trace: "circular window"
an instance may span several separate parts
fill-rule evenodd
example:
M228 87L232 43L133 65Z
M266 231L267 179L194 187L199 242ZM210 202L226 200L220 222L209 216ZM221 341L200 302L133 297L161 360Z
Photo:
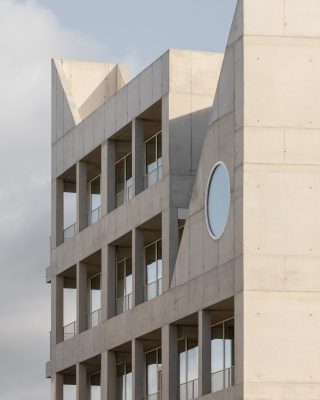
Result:
M222 235L225 229L229 213L230 201L230 180L228 171L226 166L222 161L216 163L211 172L208 183L206 197L206 218L208 231L213 239L219 239Z

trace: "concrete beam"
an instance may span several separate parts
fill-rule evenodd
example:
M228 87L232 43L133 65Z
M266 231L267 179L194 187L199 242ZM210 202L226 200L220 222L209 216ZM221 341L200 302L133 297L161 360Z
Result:
M207 394L211 392L211 316L209 311L205 310L200 310L198 313L198 341L199 349L198 372L199 381L198 385L199 395L203 395Z
M145 171L144 166L144 129L143 122L135 117L132 124L132 161L133 163L132 168L134 183L134 195L138 194L144 190L144 175Z
M144 357L143 344L141 340L137 339L133 339L132 342L132 400L138 400L143 399L143 394L144 396L143 390L144 384L143 386L144 366Z
M87 329L88 302L88 287L87 270L86 263L77 263L77 271L76 269L77 278L77 332L81 333Z
M173 325L166 325L162 327L162 362L163 366L162 381L162 398L169 400L176 400L178 397L178 347L177 326Z
M141 304L144 300L144 275L145 271L144 264L144 249L143 232L135 227L132 232L132 258L133 280L133 305L137 306L137 305Z
M101 271L101 298L102 304L101 317L102 321L106 321L107 319L111 318L116 315L116 254L116 250L115 246L108 245L102 249L101 262L102 260Z
M111 351L107 351L101 354L101 400L112 400L116 399L116 354Z
M76 400L89 400L88 391L87 373L87 369L85 365L83 364L77 363L76 366Z
M58 373L54 373L51 377L51 400L63 400L63 375L62 375Z
M87 163L81 161L77 163L76 173L77 185L77 231L78 233L87 227L88 200L88 193L87 170Z

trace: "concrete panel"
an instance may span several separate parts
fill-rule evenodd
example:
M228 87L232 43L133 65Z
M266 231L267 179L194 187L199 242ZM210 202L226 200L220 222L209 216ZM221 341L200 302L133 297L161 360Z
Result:
M142 112L152 105L152 65L151 65L143 71L140 75L140 112Z
M320 11L319 4L318 0L308 0L303 6L299 0L285 0L285 19L286 23L285 34L287 36L298 37L313 37L318 39L320 35L320 26L319 28Z
M223 59L223 54L215 53L196 52L192 52L191 55L191 90L193 94L199 93L204 94L208 94L212 100L215 93Z
M94 112L93 131L93 148L97 148L104 141L105 133L105 107L101 106Z
M285 128L285 162L289 164L319 165L320 161L320 131L312 129L301 129Z
M234 46L226 49L220 77L218 86L219 118L234 110L235 106L235 67L234 69L235 61L235 51Z
M179 93L191 93L192 89L192 53L188 51L178 50L174 50L170 49L169 56L169 69L170 73L169 80L169 91Z
M161 57L155 61L152 65L152 99L153 103L157 102L161 97L162 93L162 59Z
M128 121L132 120L135 116L139 115L140 104L140 77L138 76L128 83Z
M320 128L320 118L317 105L320 101L320 81L317 77L320 66L320 55L317 47L313 39L253 37L244 39L245 46L244 50L245 64L245 85L244 89L246 110L245 115L245 124L251 126L293 127ZM258 97L257 93L264 93Z
M116 130L118 130L127 124L128 120L128 89L129 88L125 87L119 91L115 97L116 105Z

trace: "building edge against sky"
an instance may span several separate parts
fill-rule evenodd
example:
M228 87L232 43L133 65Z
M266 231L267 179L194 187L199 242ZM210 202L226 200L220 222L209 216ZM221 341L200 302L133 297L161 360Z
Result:
M123 65L54 60L52 64L52 225L50 266L46 271L52 290L52 320L50 358L46 369L52 383L52 400L61 400L73 386L77 400L96 399L204 399L296 400L315 400L320 398L319 338L320 326L319 232L320 162L320 77L320 2L312 0L239 0L224 55L192 51L170 50L130 81ZM71 292L75 303L74 319L66 321L66 304ZM67 222L67 205L74 208L75 219Z

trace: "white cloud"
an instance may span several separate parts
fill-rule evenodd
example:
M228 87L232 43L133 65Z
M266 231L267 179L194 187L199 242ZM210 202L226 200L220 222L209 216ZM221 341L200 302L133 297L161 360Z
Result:
M0 75L1 79L0 102L0 207L2 211L0 215L0 266L1 270L0 291L0 400L42 400L50 398L49 382L44 378L45 362L48 358L48 332L50 328L50 309L49 286L44 283L46 266L49 258L50 172L50 61L53 56L70 59L102 59L108 49L81 33L68 30L62 27L54 14L48 9L32 1L0 0Z

